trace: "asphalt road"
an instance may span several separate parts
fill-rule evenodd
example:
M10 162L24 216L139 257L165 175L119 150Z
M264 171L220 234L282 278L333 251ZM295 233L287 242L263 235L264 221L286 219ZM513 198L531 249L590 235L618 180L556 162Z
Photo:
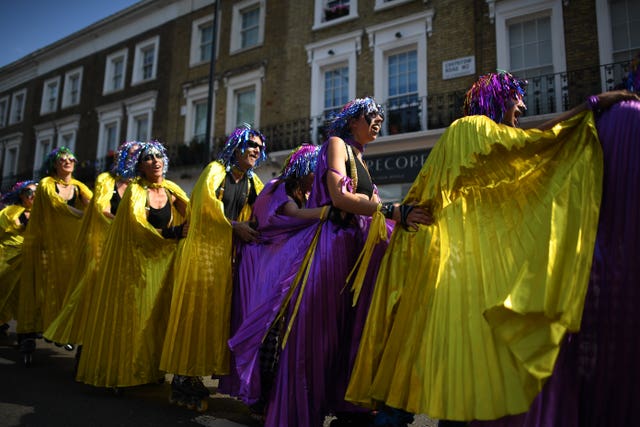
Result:
M211 392L208 410L203 413L168 404L171 377L167 375L164 383L125 388L121 395L116 395L112 390L85 385L74 380L75 350L70 352L38 338L31 367L24 367L22 356L16 346L13 323L8 337L0 335L0 427L67 427L86 426L125 427L134 426L138 427L155 426L258 427L259 423L252 419L246 406L234 398L216 393L216 381L205 378L205 384ZM436 423L423 416L418 416L411 427L433 427ZM327 418L325 426L331 421Z

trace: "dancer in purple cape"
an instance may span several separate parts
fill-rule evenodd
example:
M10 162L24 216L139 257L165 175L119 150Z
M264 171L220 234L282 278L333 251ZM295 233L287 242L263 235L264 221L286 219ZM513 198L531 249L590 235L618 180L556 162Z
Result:
M586 427L631 425L636 416L636 408L640 398L640 341L637 337L640 319L636 305L640 299L640 266L637 261L637 255L640 251L640 226L637 220L640 215L640 204L637 196L640 189L640 100L625 100L601 113L595 120L604 156L603 193L591 272L580 331L567 337L559 355L553 374L526 413L502 418L494 421L471 423L475 427ZM624 86L628 90L640 94L640 55L634 60Z
M300 266L284 297L271 331L277 330L279 321L283 322L279 361L274 373L273 383L266 399L266 426L296 425L302 427L320 426L327 414L332 412L344 416L364 411L344 401L344 392L366 314L378 261L382 256L393 224L386 222L383 214L411 228L430 219L424 210L390 204L381 205L376 189L362 160L362 153L366 144L376 139L380 131L384 113L371 97L351 101L335 116L329 127L329 138L320 149L315 177L307 208L329 207L329 220L315 226L312 241L303 236L309 250L300 253L301 260L282 259L283 268L295 262ZM352 269L358 273L353 281L354 294L349 293L348 278ZM367 241L372 220L375 219L373 239ZM358 264L358 256L364 248L362 262ZM352 297L357 297L357 304L352 308Z
M238 254L239 265L234 297L235 305L234 321L239 324L237 331L228 342L234 358L238 385L237 395L257 412L261 412L264 396L268 393L270 378L277 361L277 351L280 329L276 328L266 337L304 257L296 255L305 253L320 221L328 212L328 208L304 209L310 191L317 162L318 146L306 144L295 148L286 160L281 174L269 182L255 201L252 220L257 223L258 241L244 244Z

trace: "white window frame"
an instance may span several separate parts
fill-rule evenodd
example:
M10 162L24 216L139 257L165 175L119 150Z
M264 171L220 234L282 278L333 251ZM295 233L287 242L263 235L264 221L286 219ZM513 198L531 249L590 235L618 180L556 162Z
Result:
M421 108L420 126L422 130L427 130L427 107L426 103L428 74L427 63L427 38L431 33L432 21L434 14L432 9L427 11L366 28L369 44L374 53L374 97L379 104L386 104L388 96L388 56L406 50L416 50L417 54L418 96L422 103ZM382 123L386 131L387 121Z
M9 115L10 109L9 97L8 95L1 98L0 99L0 106L4 105L4 107L0 109L0 128L5 127L7 124L7 120Z
M22 139L22 133L18 133L7 136L2 142L4 148L2 153L3 165L2 172L3 170L3 181L10 178L14 178L18 172L18 168L20 151L20 147ZM11 160L11 156L8 156L9 151L15 149L15 157L13 157L13 164L10 164Z
M533 17L543 14L550 16L551 31L553 72L556 76L554 86L557 112L562 111L562 103L560 73L566 72L566 60L562 4L562 0L541 0L534 2L527 0L507 0L495 3L495 20L496 42L497 69L510 70L509 45L509 25L511 21L529 16Z
M127 63L128 57L128 49L123 49L107 56L106 60L105 69L105 74L103 86L103 94L111 93L123 90L126 86ZM123 68L122 83L121 87L113 87L114 67L114 62L119 59L122 58Z
M358 0L350 0L349 7L349 14L329 21L324 21L324 11L327 0L314 0L314 24L311 30L316 30L324 28L349 21L354 20L358 18Z
M105 170L109 166L104 164L105 160L109 153L110 148L116 151L121 141L119 140L121 132L123 115L123 106L120 102L98 107L96 109L99 125L98 143L96 153L96 160L101 170ZM106 128L111 124L115 124L116 130L116 147L109 147L108 144Z
M157 71L159 59L159 46L160 38L158 35L137 44L135 49L132 78L131 84L135 85L154 80L157 76ZM154 61L152 65L152 69L151 76L147 78L143 78L143 71L144 51L151 46L154 52Z
M254 116L255 120L254 127L259 128L260 124L262 81L264 77L264 67L260 67L259 69L240 75L224 79L224 83L227 89L226 115L225 130L226 134L230 134L238 124L235 121L237 114L237 93L250 87L254 87L256 94Z
M202 27L209 23L213 24L213 19L214 15L210 14L192 22L191 40L190 59L190 67L191 67L207 63L210 61L202 60L200 56L201 40L201 31ZM217 43L217 39L212 40L212 43ZM215 30L214 33L218 33ZM216 48L216 53L218 51Z
M266 6L266 0L245 0L233 5L232 20L232 29L230 37L230 54L234 54L255 48L263 45L264 41ZM259 5L259 21L258 40L255 45L243 48L242 43L241 31L242 29L242 11L254 6L257 4Z
M80 115L73 115L57 121L55 122L57 137L57 141L56 146L58 147L65 146L75 153L76 149L77 133L79 128L80 120ZM68 144L65 141L65 136L69 136L71 137Z
M377 11L384 10L404 4L409 2L413 0L390 0L385 2L384 0L375 0L374 11Z
M190 87L184 89L184 96L186 101L185 110L184 144L189 144L195 136L195 122L196 104L197 104L208 99L209 85L201 85L199 86ZM211 128L214 128L215 115L212 110L211 119ZM214 93L214 98L211 105L215 105L215 91Z
M347 66L349 71L349 83L348 87L349 99L356 98L356 83L357 57L361 52L363 30L358 30L346 34L306 45L308 63L311 67L311 81L320 83L311 85L310 112L313 120L312 129L312 142L317 140L320 128L324 125L322 118L324 111L324 73L328 70L339 66L343 64Z
M60 94L60 76L56 76L56 77L48 79L44 82L43 87L41 103L41 107L40 114L43 115L52 113L57 111L59 102ZM53 95L54 101L53 107L50 107L49 88L51 87L55 87L55 94Z
M61 108L65 108L76 105L80 104L82 89L83 67L79 67L66 73L64 82L63 91L62 104ZM78 81L78 89L77 98L75 102L72 99L72 87L71 82L73 77L77 77Z
M153 117L156 105L157 97L157 91L150 91L124 101L125 108L127 116L127 123L126 140L129 141L134 140L136 135L136 119L144 115L148 117L147 129L148 140L153 139L151 132L153 128Z
M56 147L56 129L54 123L46 123L35 127L36 144L33 167L34 173L33 178L37 177L41 168L42 168L45 157L48 153ZM45 140L49 142L48 147L44 147L48 144L44 144Z
M20 123L24 120L24 114L27 96L27 90L25 87L24 89L17 91L12 94L11 106L9 120L9 125L13 124ZM22 97L22 102L18 110L16 104L16 100L20 97Z

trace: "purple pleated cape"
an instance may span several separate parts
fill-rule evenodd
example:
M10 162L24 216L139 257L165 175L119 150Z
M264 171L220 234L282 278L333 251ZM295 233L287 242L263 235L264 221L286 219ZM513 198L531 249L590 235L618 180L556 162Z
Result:
M356 215L351 225L343 226L328 221L286 232L294 222L291 218L282 218L281 222L272 221L264 235L273 237L285 233L281 247L268 244L255 245L254 254L249 255L251 245L244 248L238 275L240 292L250 296L241 296L252 303L241 302L247 311L245 320L228 342L236 360L236 370L241 381L240 396L248 403L253 403L260 395L258 352L261 340L278 311L318 227L321 227L309 274L288 340L282 350L273 386L267 398L265 426L289 426L312 427L321 426L326 414L338 411L362 411L344 400L344 395L366 317L379 264L388 242L379 243L369 265L369 269L356 307L352 307L352 298L347 279L366 240L371 218ZM307 207L312 208L331 204L325 177L329 171L327 161L327 143L320 150L313 187ZM273 277L261 282L264 289L256 290L255 276L266 276L262 270L267 262L277 267ZM273 201L266 203L274 208L285 197L283 189L272 192ZM300 285L293 294L292 301L288 306L286 320L288 324L300 291ZM388 234L393 226L388 223Z
M603 194L591 273L580 332L567 336L563 345L553 374L533 403L527 413L506 417L499 420L471 423L475 427L586 427L635 425L637 416L636 409L640 403L640 299L640 201L640 101L622 101L606 111L597 119L596 124L604 155L604 171Z

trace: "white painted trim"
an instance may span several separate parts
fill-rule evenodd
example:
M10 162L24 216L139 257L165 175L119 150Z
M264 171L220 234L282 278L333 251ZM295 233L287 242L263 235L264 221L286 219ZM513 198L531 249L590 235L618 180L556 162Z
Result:
M11 103L9 119L9 125L14 124L22 122L24 119L24 114L26 102L27 94L27 88L22 89L17 91L12 94L12 98ZM16 99L22 95L22 103L18 112L15 106Z
M43 86L41 102L40 115L50 114L57 111L60 98L60 75L55 77L51 78L44 81ZM55 85L55 105L50 110L49 105L48 90L50 85Z
M66 108L74 105L78 105L81 99L82 89L83 67L79 67L66 73L64 82L61 108ZM71 101L71 79L74 75L78 75L78 94L77 101L72 104Z
M76 149L77 133L79 127L80 119L80 115L73 115L68 117L55 121L55 125L57 133L57 147L64 145L68 148L74 153ZM67 135L72 135L69 143L64 143L64 137Z
M124 101L127 117L127 125L126 140L129 141L135 139L135 118L146 114L148 118L148 127L147 131L148 139L153 139L151 132L153 128L153 113L155 109L157 97L157 91L151 91L128 99Z
M101 161L108 153L109 147L107 146L108 142L106 139L106 127L111 124L116 124L116 138L119 138L121 131L123 112L123 107L122 103L118 102L96 108L99 124L99 130L98 143L96 151L96 160ZM116 146L118 146L121 141L116 140Z
M209 61L204 61L200 60L201 27L209 22L213 23L213 19L214 15L210 14L192 22L191 38L190 49L190 61L189 66L192 67L206 63L209 63ZM217 43L217 40L212 40L212 43Z
M9 95L3 96L5 97L0 98L0 105L4 105L4 110L0 110L1 111L0 118L0 128L2 128L6 126L8 119L10 110Z
M133 86L156 79L159 59L159 48L160 38L158 35L137 44L134 51L134 60L131 81L131 85ZM152 46L154 53L151 76L145 79L143 76L143 68L144 64L143 51Z
M202 85L193 87L185 88L184 92L184 96L186 100L185 110L184 143L186 144L190 143L195 133L194 124L195 108L195 104L208 99L208 91L209 87L208 84ZM215 116L214 112L212 111L211 123L212 123L211 127L213 130ZM212 105L215 105L215 93L212 101Z
M389 1L379 0L375 0L374 12L375 11L377 11L389 9L409 2L413 0L393 0Z
M107 94L123 90L126 86L127 67L128 57L128 49L125 48L118 51L114 52L107 56L105 63L105 69L103 87L103 94ZM116 88L112 87L112 82L114 74L114 61L122 57L123 59L123 70L122 87Z
M50 122L36 126L35 125L36 144L33 165L34 177L37 176L43 165L44 158L50 151L54 149L56 144L55 134L56 132L54 122ZM47 149L43 144L44 140L49 142Z
M229 52L232 55L263 45L264 41L265 18L266 14L266 0L245 0L233 5L231 30ZM259 5L259 18L258 39L256 44L254 45L243 48L242 43L241 32L242 28L241 15L242 11L252 7L257 4Z
M18 166L20 150L22 135L10 139L8 138L4 141L3 164L3 178L14 176L18 173ZM12 164L8 164L11 160L7 154L11 149L15 149L15 155L13 158Z
M339 24L357 19L359 17L358 12L358 0L350 0L349 5L349 14L329 21L324 21L324 7L326 0L314 0L314 22L312 30L317 30L322 29Z
M246 88L254 87L256 95L254 115L254 123L252 127L259 128L260 124L261 103L262 83L264 75L264 66L247 73L231 77L225 80L225 85L227 89L226 116L225 127L225 133L230 134L235 128L239 124L235 122L237 110L237 92Z

